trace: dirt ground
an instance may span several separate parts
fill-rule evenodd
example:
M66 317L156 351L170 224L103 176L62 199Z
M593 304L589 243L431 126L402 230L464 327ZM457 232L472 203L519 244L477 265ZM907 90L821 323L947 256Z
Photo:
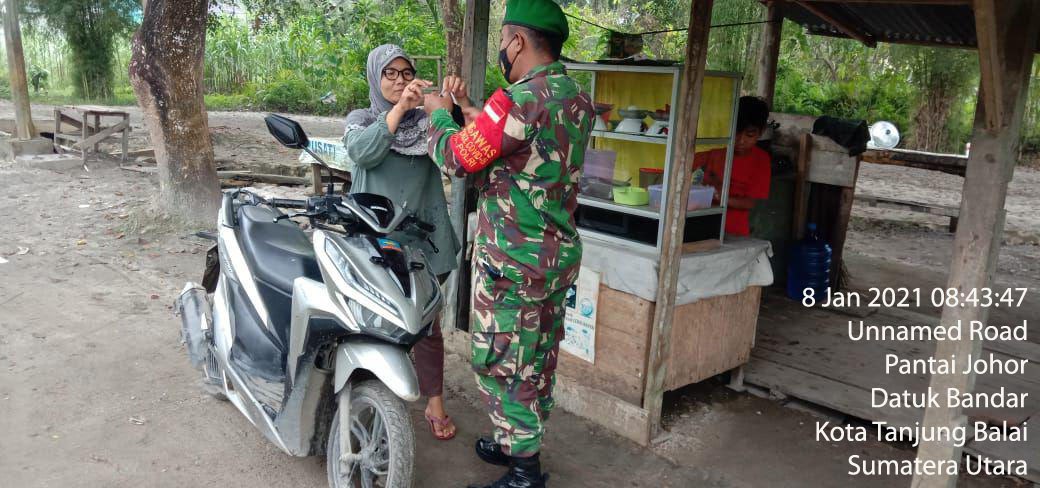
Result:
M147 219L146 209L155 190L154 176L118 170L112 163L61 173L0 164L0 214L7 216L0 238L0 310L0 485L13 487L248 486L325 486L324 462L314 458L294 459L273 448L233 407L202 394L179 339L179 324L170 306L185 281L199 279L207 243L185 231L171 231ZM828 445L814 442L806 431L816 417L769 400L730 391L712 380L669 395L664 425L672 433L650 449L641 448L575 416L560 412L550 420L545 459L554 487L696 487L906 486L909 479L871 478L849 479L842 474L844 460L855 452L865 457L913 458L912 449L880 443ZM435 442L423 423L419 404L412 407L417 437L417 487L450 487L493 478L500 471L481 463L472 455L472 441L489 426L478 404L472 378L461 356L450 355L447 362L447 406L461 429L456 441ZM849 242L854 266L874 269L872 262L884 261L894 266L945 267L952 238L938 224L914 222L914 216L881 218L858 212ZM279 149L265 132L261 114L213 112L210 117L218 158L243 166L272 167L295 161L296 154ZM1040 284L1036 244L1010 243L1002 254L999 278L1035 288ZM1026 195L1026 186L1040 182L1036 171L1016 173L1015 189L1021 174L1027 174L1013 222L1027 234L1039 229L1027 221L1040 204ZM297 117L312 136L335 137L341 129L339 119ZM963 479L960 487L1022 486L1004 478ZM131 109L135 136L131 147L146 147L138 111ZM889 175L864 172L864 177L882 184ZM0 102L0 118L10 114L10 104ZM50 108L34 107L38 117L50 116Z

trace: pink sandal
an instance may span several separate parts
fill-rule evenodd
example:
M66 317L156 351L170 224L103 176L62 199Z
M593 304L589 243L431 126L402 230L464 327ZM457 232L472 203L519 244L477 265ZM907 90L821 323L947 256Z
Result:
M453 439L458 428L454 429L449 435L438 434L436 427L440 427L442 432L449 425L454 425L450 417L446 415L442 418L435 417L427 413L425 416L430 425L431 432L436 439L445 441Z

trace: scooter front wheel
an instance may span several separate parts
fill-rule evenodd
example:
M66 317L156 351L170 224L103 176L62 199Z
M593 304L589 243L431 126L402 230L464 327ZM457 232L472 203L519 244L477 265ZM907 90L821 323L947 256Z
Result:
M409 413L403 401L378 380L368 380L360 383L340 394L350 391L349 426L343 425L341 413L336 411L331 428L327 448L327 469L330 488L411 488L413 480L414 444L414 433ZM350 453L343 453L341 438L349 434Z

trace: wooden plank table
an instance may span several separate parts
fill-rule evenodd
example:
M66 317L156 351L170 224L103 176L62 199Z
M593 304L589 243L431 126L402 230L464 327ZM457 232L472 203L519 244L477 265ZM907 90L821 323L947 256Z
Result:
M61 154L68 152L74 153L80 152L85 167L91 148L96 155L101 154L99 147L101 142L112 137L121 137L122 152L121 157L121 163L125 163L127 158L130 127L129 116L127 112L100 106L67 106L54 109L55 128L54 133L54 144L55 152ZM103 126L102 121L106 118L116 118L120 120L108 126ZM74 129L69 132L63 132L63 126L70 126Z

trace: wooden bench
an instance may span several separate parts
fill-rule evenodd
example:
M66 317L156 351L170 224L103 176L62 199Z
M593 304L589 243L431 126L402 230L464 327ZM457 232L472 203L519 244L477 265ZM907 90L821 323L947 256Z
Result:
M855 194L855 201L863 203L871 207L891 208L896 209L942 216L950 219L948 228L950 233L955 233L957 229L959 214L959 208L957 207L904 200L860 194Z
M113 137L121 136L122 151L121 162L126 163L128 148L128 141L130 129L129 114L124 111L113 110L106 107L84 106L69 106L54 109L54 144L55 152L59 154L70 152L74 153L79 152L82 156L82 160L85 167L91 147L96 155L100 155L99 144L106 139ZM120 121L108 126L101 126L104 118L116 118ZM63 132L64 126L71 126L73 131Z

